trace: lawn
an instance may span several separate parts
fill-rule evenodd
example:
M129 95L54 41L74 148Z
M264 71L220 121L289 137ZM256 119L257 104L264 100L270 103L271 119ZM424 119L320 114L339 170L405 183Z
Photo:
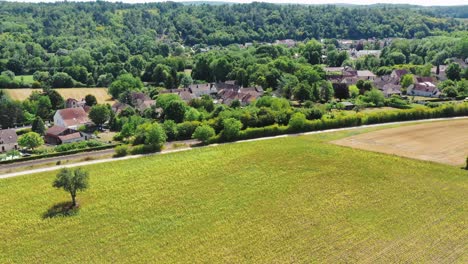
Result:
M81 210L76 216L43 219L43 215L51 206L69 199L65 192L50 187L56 173L45 173L0 180L0 262L66 263L91 262L214 263L224 262L235 263L283 263L287 262L316 263L364 262L369 263L422 262L464 262L467 258L467 205L468 181L467 172L456 167L338 146L328 142L365 131L364 130L291 137L194 149L189 151L96 165L85 167L91 174L91 187L87 192L78 194Z
M17 75L19 76L15 76L15 80L20 81L21 81L25 84L30 84L34 82L33 75Z
M113 101L111 97L107 92L107 88L60 88L56 89L66 101L67 98L74 98L79 100L83 98L89 94L96 96L98 103L107 103L112 105L116 101ZM42 91L42 89L3 89L8 94L11 99L23 101L28 98L33 91Z

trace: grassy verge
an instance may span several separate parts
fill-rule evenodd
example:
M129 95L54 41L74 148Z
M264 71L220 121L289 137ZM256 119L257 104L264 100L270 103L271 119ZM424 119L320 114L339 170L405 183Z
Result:
M194 149L190 151L96 165L85 167L91 173L91 189L77 196L83 208L72 217L42 218L51 208L70 199L66 194L51 187L55 172L0 180L0 236L5 243L0 243L0 262L123 262L244 262L248 263L295 262L421 262L460 261L465 257L466 199L461 199L468 189L466 172L458 168L336 146L327 142L361 132L355 130L326 134L291 137Z

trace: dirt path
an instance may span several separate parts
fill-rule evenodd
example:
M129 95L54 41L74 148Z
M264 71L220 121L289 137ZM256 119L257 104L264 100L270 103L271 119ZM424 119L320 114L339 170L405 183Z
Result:
M90 165L94 164L110 162L129 159L132 159L146 156L167 154L175 152L191 150L191 147L187 147L185 148L173 149L151 154L141 155L128 156L119 158L113 158L89 161L71 164L63 165L59 165L51 167L30 170L0 175L0 179L20 176L49 171L53 171L62 168L66 168ZM359 129L371 127L376 127L400 124L422 123L426 123L442 121L449 120L461 120L466 122L468 121L468 117L458 117L454 118L449 118L431 119L410 121L387 123L378 124L344 128L325 130L294 134L283 135L271 137L267 137L247 140L238 141L230 143L222 143L225 144L231 144L255 141L272 139L292 136L305 135L319 134L324 133L330 133L340 131ZM220 144L213 144L206 147L212 147Z

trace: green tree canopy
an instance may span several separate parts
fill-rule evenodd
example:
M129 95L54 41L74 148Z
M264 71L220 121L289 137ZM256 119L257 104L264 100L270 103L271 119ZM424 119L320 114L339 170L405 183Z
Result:
M88 182L89 180L89 173L82 169L81 168L73 169L64 168L57 174L52 186L56 188L60 188L70 193L72 201L72 206L75 207L77 206L76 199L76 195L78 191L82 191L86 190L89 186Z
M107 105L101 104L100 105L96 105L92 107L89 113L89 117L98 128L101 128L103 124L109 120L110 116L110 111L111 111Z
M33 150L38 147L44 144L44 140L42 138L38 133L34 132L29 132L19 137L18 142L19 145L28 149L32 149Z
M143 84L139 78L135 78L130 74L123 74L118 77L110 86L108 90L109 94L114 98L119 98L120 94L121 94L128 91L140 90L143 86Z

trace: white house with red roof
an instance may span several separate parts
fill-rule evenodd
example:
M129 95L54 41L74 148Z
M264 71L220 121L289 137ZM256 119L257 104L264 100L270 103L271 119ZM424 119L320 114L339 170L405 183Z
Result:
M407 94L410 95L414 96L433 97L439 97L441 93L440 92L436 85L430 82L420 82L422 83L417 83L409 86L407 90Z
M84 125L89 125L93 124L89 118L88 115L82 107L79 107L75 108L69 108L58 110L57 111L54 116L54 125L73 129L77 129L80 127Z

